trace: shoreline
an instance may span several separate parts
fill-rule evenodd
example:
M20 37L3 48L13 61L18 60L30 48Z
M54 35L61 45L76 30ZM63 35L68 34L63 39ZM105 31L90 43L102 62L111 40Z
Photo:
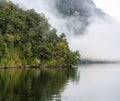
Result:
M56 66L50 66L46 65L36 66L32 66L26 65L24 66L0 66L0 69L17 69L21 68L21 69L34 68L42 68L40 69L45 68L71 68L73 66L60 66L62 65Z

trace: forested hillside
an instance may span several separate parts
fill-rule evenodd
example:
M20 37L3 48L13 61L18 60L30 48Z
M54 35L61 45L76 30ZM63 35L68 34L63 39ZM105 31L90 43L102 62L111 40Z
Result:
M72 52L69 48L68 44L66 40L65 34L63 33L59 36L56 34L57 32L55 28L51 28L51 27L44 15L36 13L33 9L29 10L24 10L16 5L9 1L4 0L0 0L0 66L19 66L30 65L34 66L39 65L76 65L80 56L78 51L74 52Z

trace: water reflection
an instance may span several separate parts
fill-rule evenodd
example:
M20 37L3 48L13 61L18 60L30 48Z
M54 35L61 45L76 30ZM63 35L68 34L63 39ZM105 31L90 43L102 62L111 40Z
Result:
M94 64L90 65L81 65L77 71L79 73L80 71L80 80L77 85L71 82L64 91L61 95L62 97L62 101L120 101L120 64Z
M24 69L0 70L0 101L54 101L61 101L61 92L64 90L65 86L69 80L71 80L76 82L80 79L77 76L77 70L73 68L69 69Z

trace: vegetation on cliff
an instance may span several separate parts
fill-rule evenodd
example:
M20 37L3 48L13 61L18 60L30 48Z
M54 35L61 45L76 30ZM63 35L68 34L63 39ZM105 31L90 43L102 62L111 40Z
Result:
M33 9L29 10L24 10L16 5L9 1L4 0L0 0L0 66L14 66L33 65L31 66L40 65L65 65L63 66L72 65L76 65L80 56L78 51L74 52L72 52L69 48L68 43L66 40L65 34L63 32L59 37L55 28L51 28L51 27L44 15L36 13Z

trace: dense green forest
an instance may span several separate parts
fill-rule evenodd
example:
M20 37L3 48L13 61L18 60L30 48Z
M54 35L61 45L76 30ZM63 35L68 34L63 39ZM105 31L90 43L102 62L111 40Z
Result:
M68 42L67 42L65 34L63 33L59 36L58 37L56 29L51 27L44 15L45 14L39 14L34 11L34 9L26 10L24 10L17 5L16 5L9 1L4 0L0 0L0 66L19 66L30 65L34 66L39 65L62 65L66 66L71 65L76 65L80 56L78 51L74 52L73 52L69 49Z

